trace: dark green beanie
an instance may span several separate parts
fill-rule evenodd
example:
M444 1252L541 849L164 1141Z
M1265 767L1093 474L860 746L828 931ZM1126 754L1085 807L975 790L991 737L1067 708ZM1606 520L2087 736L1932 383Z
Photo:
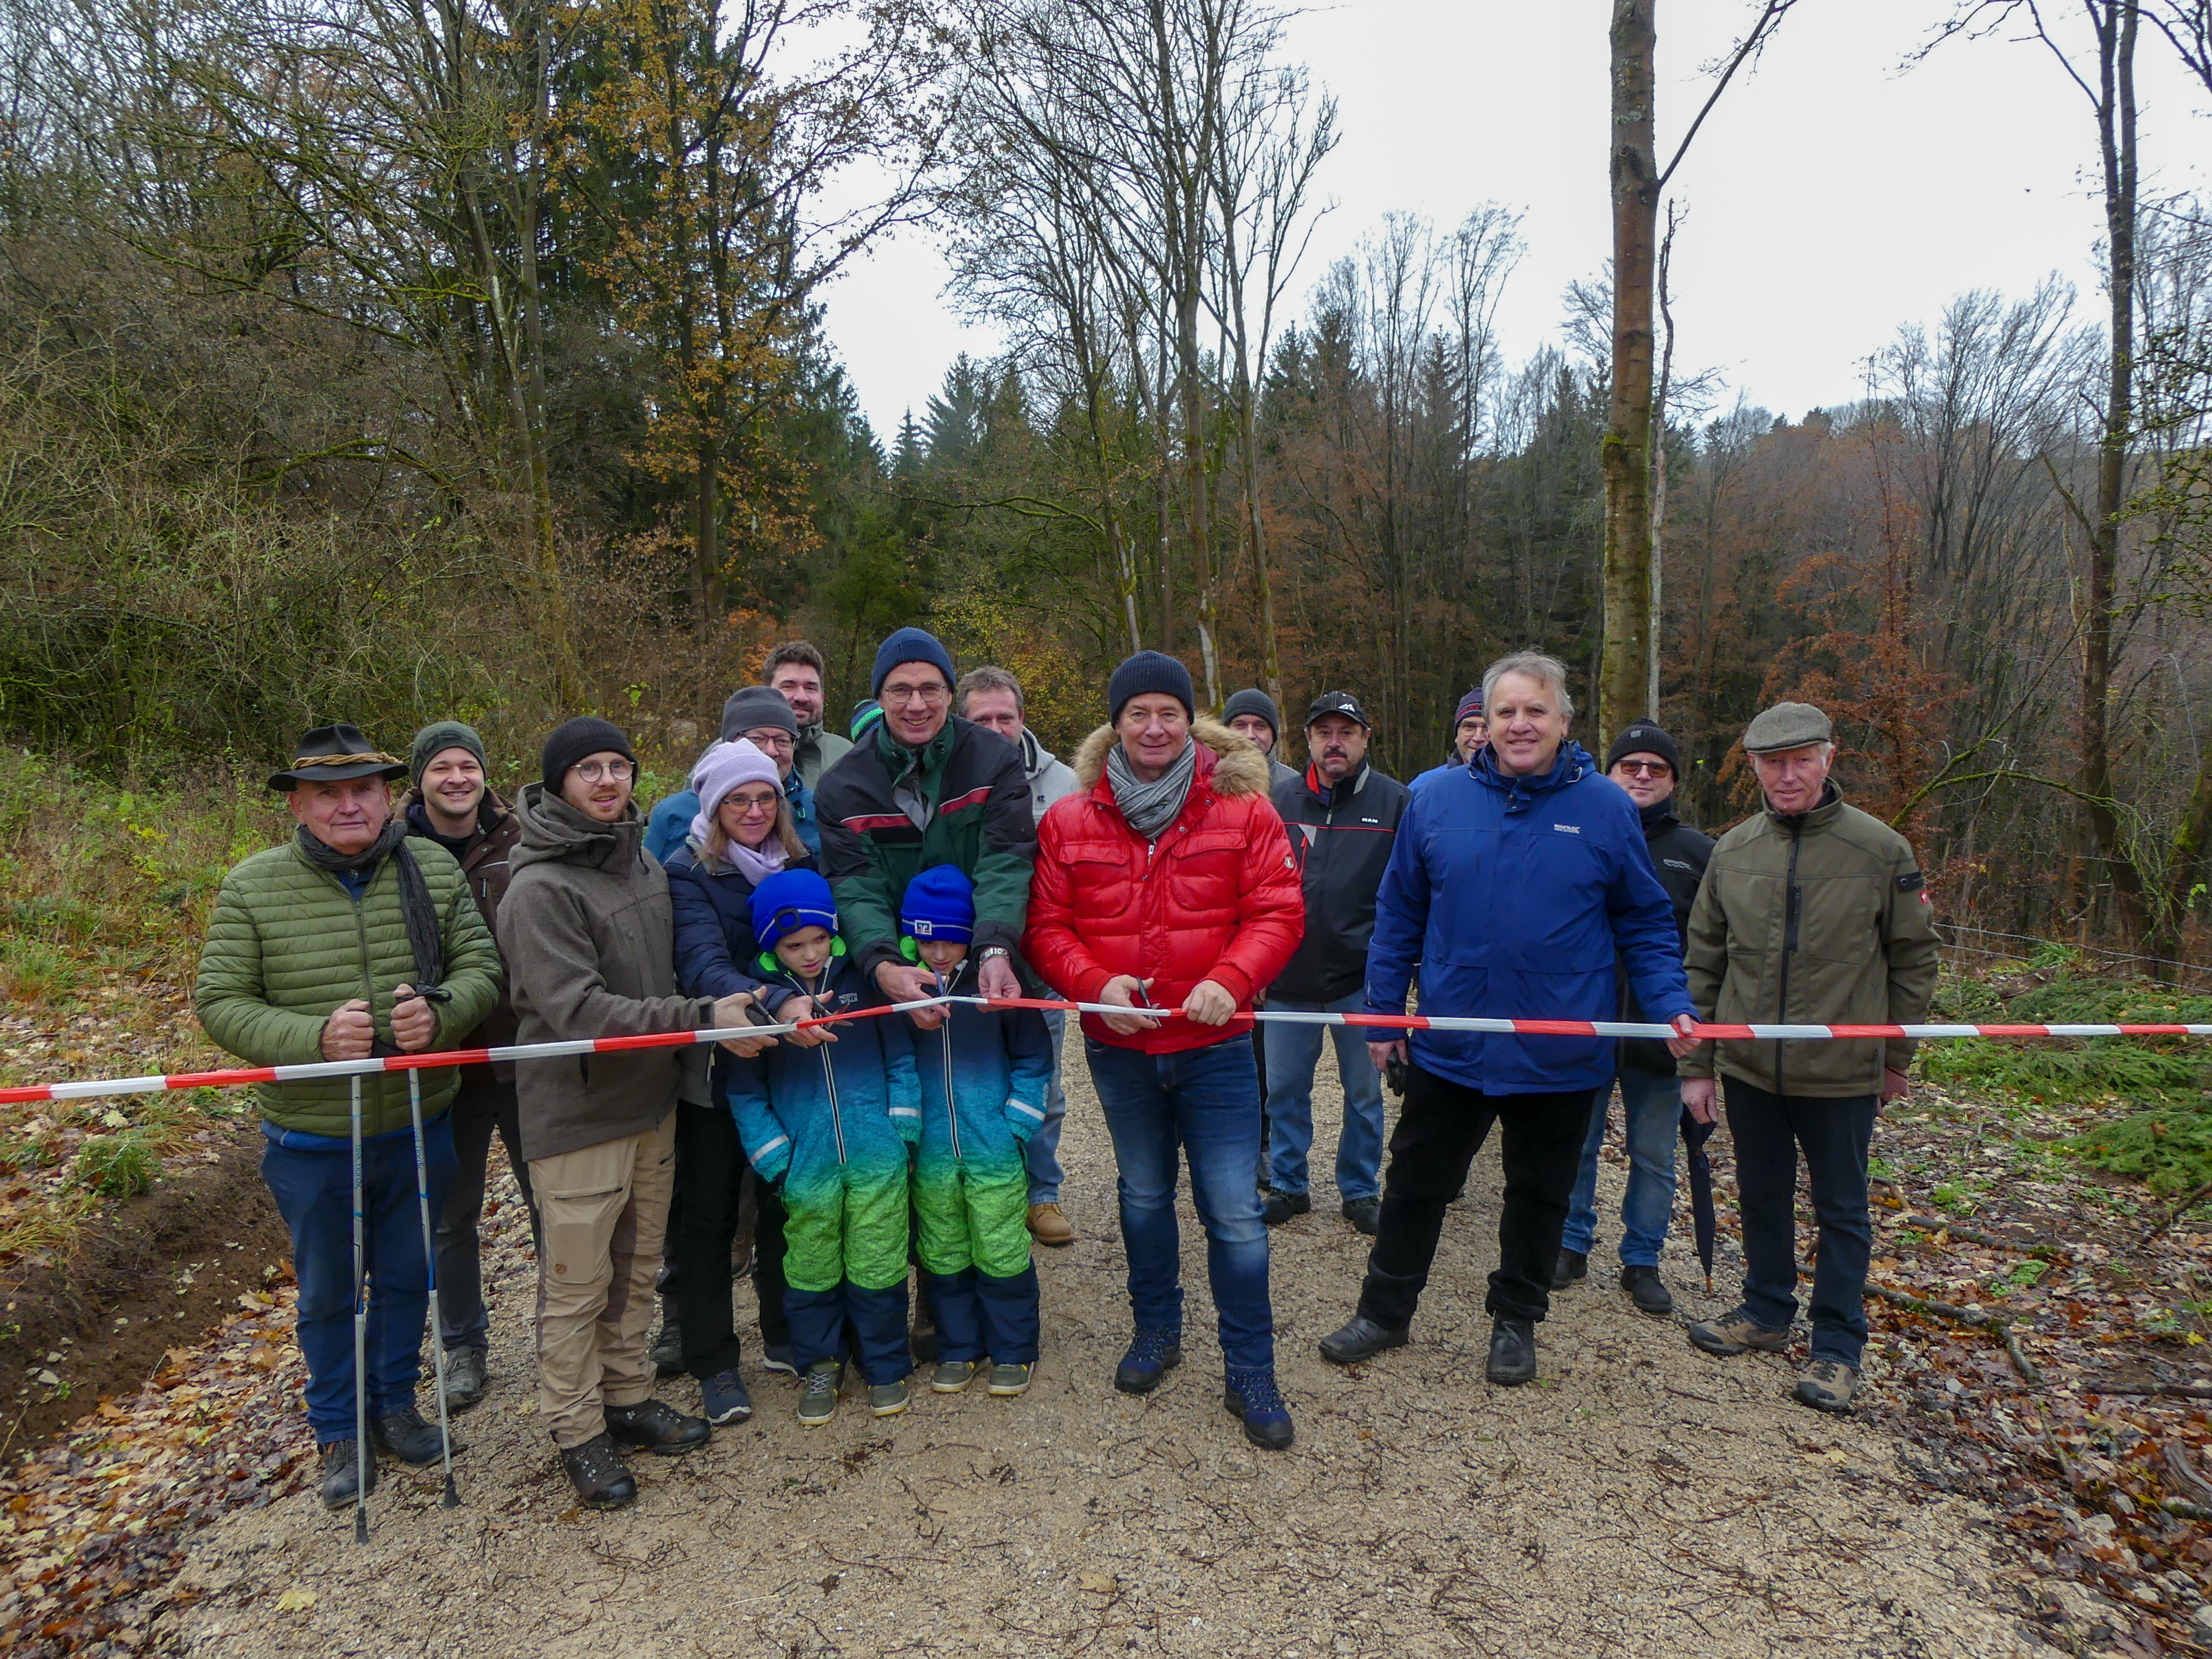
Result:
M472 754L488 774L489 767L482 739L472 727L459 720L436 721L422 728L415 736L410 750L410 769L412 783L419 789L425 769L436 755L449 748L462 748Z

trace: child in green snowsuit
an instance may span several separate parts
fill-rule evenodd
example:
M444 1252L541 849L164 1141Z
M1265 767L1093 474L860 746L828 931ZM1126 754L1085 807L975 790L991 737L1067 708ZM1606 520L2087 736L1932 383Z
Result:
M834 1039L816 1048L782 1042L732 1066L727 1095L745 1152L762 1179L779 1185L786 1211L785 1306L802 1382L799 1420L811 1427L831 1419L842 1381L841 1332L850 1326L874 1414L885 1417L906 1409L911 1360L906 1329L908 1241L908 1149L920 1136L921 1121L911 1030L902 1016L856 1018L830 1028ZM757 968L765 983L801 994L779 1012L788 1018L806 998L818 1014L842 1013L882 1002L845 957L830 885L812 870L786 870L763 879L750 896L751 926L763 949Z
M1039 1291L1027 1228L1026 1141L1042 1119L1053 1060L1045 1023L1035 1009L989 1010L956 1003L941 1026L914 1035L914 1049L923 1117L914 1188L924 1289L937 1319L939 1358L931 1385L936 1393L957 1393L968 1386L988 1355L990 1394L1018 1396L1028 1389L1039 1345ZM975 920L972 884L955 866L923 870L908 884L901 906L904 948L937 975L944 993L976 995L969 955Z

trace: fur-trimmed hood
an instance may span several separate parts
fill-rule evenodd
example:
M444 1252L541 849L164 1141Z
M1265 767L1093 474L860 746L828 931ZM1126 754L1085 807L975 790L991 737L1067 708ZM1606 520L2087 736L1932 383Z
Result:
M1250 741L1213 720L1200 718L1193 722L1192 736L1212 753L1215 761L1210 773L1210 787L1218 796L1267 795L1270 781L1269 760ZM1104 774L1109 750L1118 739L1111 724L1099 726L1085 739L1076 753L1073 768L1079 787L1085 794L1096 788Z

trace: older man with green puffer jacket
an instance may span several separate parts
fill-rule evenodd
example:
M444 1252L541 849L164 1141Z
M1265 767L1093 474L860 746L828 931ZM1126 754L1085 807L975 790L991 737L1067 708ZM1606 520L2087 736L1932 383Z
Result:
M455 859L435 843L409 837L405 819L393 811L390 781L408 775L405 763L371 748L356 727L341 723L307 732L293 764L268 781L286 795L299 828L291 842L247 858L224 878L206 933L194 989L197 1012L211 1040L252 1066L280 1066L433 1050L473 1031L494 1006L501 982L501 958ZM307 1413L324 1458L323 1499L331 1508L355 1501L361 1484L351 1322L354 1302L350 1079L264 1083L256 1089L264 1142L262 1171L290 1231L299 1293L297 1331L308 1368ZM437 1461L443 1445L414 1407L428 1291L406 1075L390 1072L361 1079L366 1267L372 1285L367 1387L374 1443L411 1464ZM430 1205L440 1211L455 1161L447 1111L459 1073L441 1067L421 1074Z

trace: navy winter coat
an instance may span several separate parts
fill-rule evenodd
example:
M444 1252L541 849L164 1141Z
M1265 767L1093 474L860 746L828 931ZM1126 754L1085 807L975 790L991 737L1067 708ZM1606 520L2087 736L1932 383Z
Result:
M761 953L750 920L750 902L754 884L732 868L712 875L701 866L690 846L679 842L665 861L674 917L674 964L678 985L686 995L717 999L743 992L763 992L757 958ZM763 1002L773 1012L795 993L787 982L766 987ZM789 867L811 867L811 859Z
M1577 744L1567 743L1550 773L1529 779L1500 775L1487 748L1468 768L1426 774L1409 795L1379 896L1365 982L1369 1012L1402 1015L1418 963L1422 1015L1606 1021L1617 1017L1616 951L1626 965L1639 1003L1659 1022L1696 1012L1687 992L1672 908L1650 863L1636 805ZM1611 1081L1617 1060L1613 1039L1415 1031L1411 1054L1421 1069L1489 1096L1597 1089Z

